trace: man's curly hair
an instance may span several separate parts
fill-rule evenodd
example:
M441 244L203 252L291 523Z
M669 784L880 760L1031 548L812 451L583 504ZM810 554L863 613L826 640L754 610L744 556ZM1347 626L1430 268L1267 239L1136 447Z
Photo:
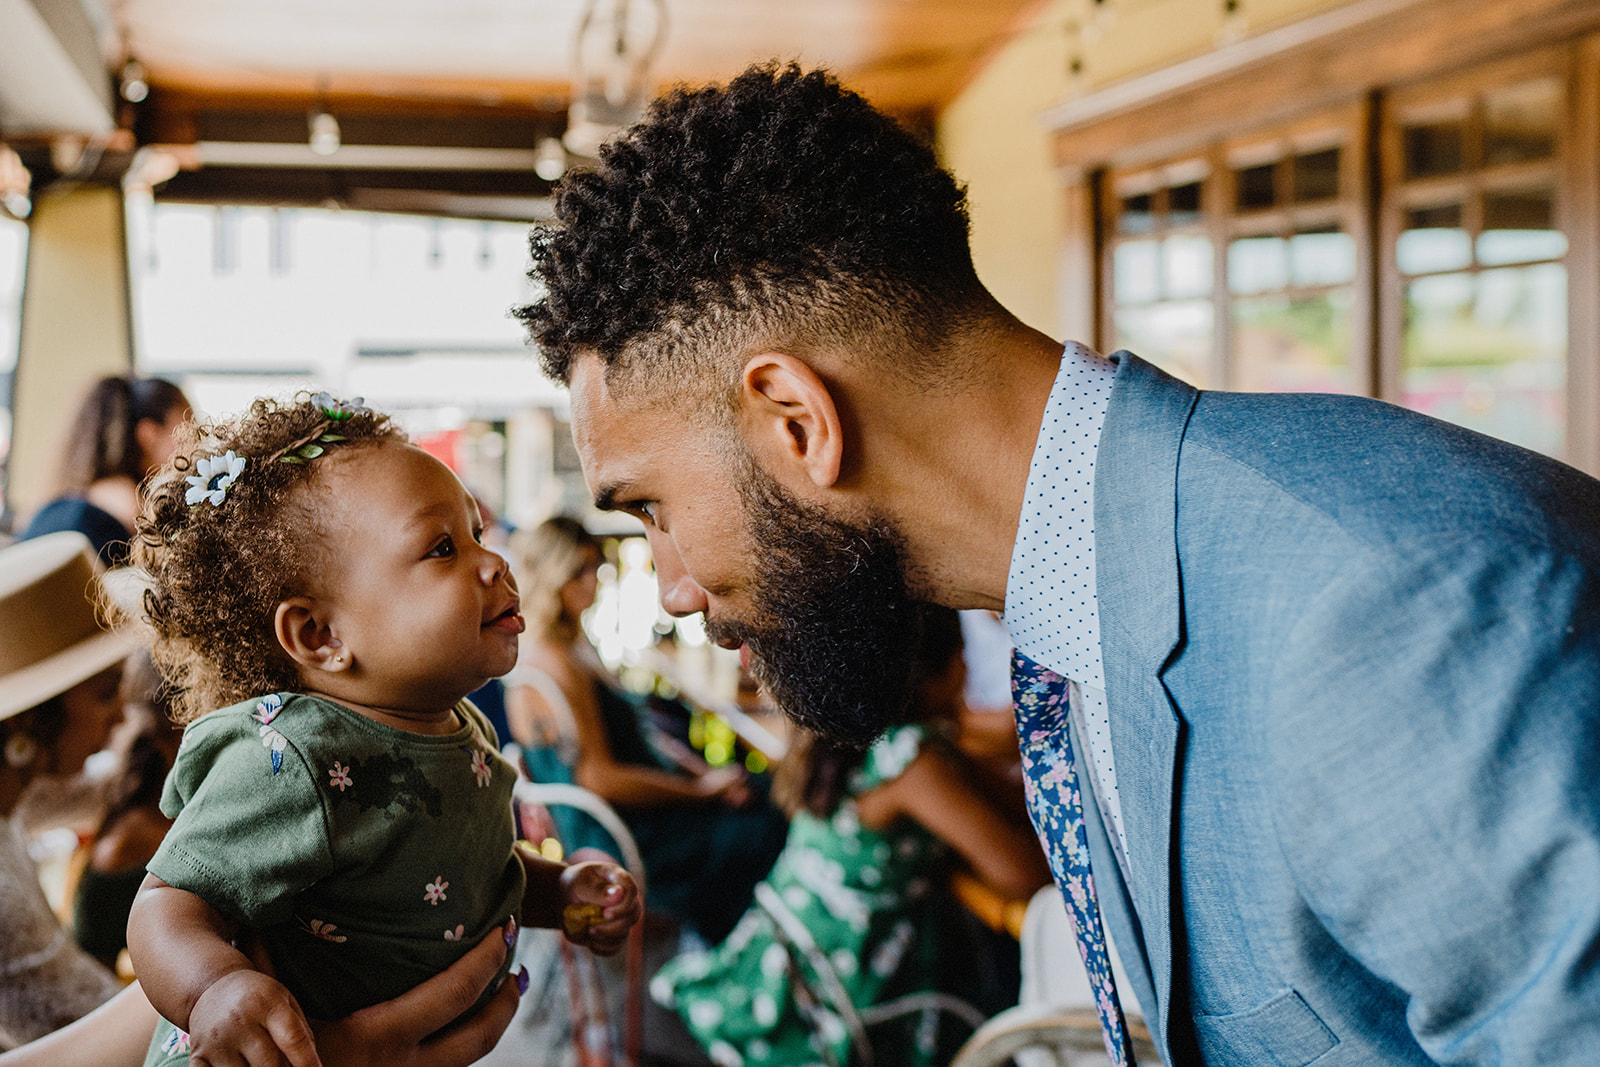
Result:
M181 428L175 455L150 481L133 540L133 561L149 584L143 599L143 619L154 631L153 657L175 697L175 716L181 723L252 696L299 688L300 674L273 634L275 608L283 600L313 591L318 561L319 525L311 490L328 466L358 449L407 440L387 415L362 409L341 420L331 420L322 406L305 393L288 402L257 398L245 414L229 420L191 424ZM231 450L247 463L220 503L186 503L187 477L202 457Z
M599 169L572 173L556 193L557 227L536 228L530 240L535 301L517 310L550 378L569 383L574 356L591 350L603 357L608 384L642 371L668 391L704 386L704 374L727 364L751 345L824 346L885 358L888 366L917 378L941 372L939 348L952 330L988 300L971 263L965 189L938 165L932 150L825 71L769 63L748 69L724 87L679 88L657 100L646 118L603 147Z

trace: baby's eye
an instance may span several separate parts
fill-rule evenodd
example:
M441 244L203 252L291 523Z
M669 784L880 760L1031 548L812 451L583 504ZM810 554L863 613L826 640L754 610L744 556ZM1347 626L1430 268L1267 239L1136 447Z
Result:
M440 539L430 550L424 558L449 558L455 554L455 546L452 538L448 535Z
M475 541L481 545L483 541L484 528L478 527L473 530L473 537Z

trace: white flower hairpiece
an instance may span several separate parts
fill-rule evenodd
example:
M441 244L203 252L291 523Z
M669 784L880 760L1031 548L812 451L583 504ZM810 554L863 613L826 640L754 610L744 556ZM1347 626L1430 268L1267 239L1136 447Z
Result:
M328 391L320 391L312 396L311 401L320 408L330 420L343 421L361 413L370 413L371 409L365 406L363 397L355 397L349 400L343 400L333 397Z
M214 506L220 506L224 500L228 490L242 472L246 464L247 457L236 455L231 449L220 455L208 455L200 458L195 465L196 474L185 477L189 487L185 495L186 504L193 506L205 500Z

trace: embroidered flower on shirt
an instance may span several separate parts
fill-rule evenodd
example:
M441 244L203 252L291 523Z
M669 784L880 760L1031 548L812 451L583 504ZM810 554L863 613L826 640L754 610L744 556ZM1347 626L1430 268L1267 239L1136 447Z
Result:
M472 754L472 768L480 788L487 786L490 782L493 772L486 753L480 749L473 749Z
M341 762L336 760L332 768L328 772L330 779L330 787L339 789L341 793L354 784L349 772L350 768L344 766Z
M185 495L185 503L192 506L204 501L214 506L222 505L228 490L241 474L246 464L246 457L236 455L231 449L220 455L205 455L196 462L195 474L185 477L189 487Z
M322 940L334 943L343 943L347 941L347 936L336 933L337 927L333 924L315 919L307 919L302 917L298 921L301 929Z
M425 899L431 905L436 905L447 898L445 891L450 883L441 876L436 876L434 881L425 886Z
M161 1048L164 1053L170 1054L182 1052L187 1054L190 1050L190 1038L188 1034L180 1030L174 1029L163 1041Z
M287 743L285 737L270 725L282 710L283 704L281 696L274 694L263 697L252 716L260 724L259 731L263 746L269 750L273 776L278 775L283 763L283 753Z
M459 924L452 930L445 930L443 935L444 941L458 942L463 939L465 930L464 924Z

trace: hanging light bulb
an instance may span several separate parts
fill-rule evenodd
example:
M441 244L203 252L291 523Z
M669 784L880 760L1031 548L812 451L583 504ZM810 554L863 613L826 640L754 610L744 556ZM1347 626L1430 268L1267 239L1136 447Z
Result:
M642 118L648 90L647 70L663 44L667 30L667 8L663 0L586 0L574 42L573 100L568 112L569 126L562 139L567 150L575 156L596 157L599 145L624 127Z
M547 136L540 140L535 150L534 171L539 178L549 182L558 181L567 171L567 153L559 137Z
M309 119L309 146L312 152L320 156L330 156L339 150L341 143L341 135L338 123L334 116L323 108L312 113Z
M320 156L331 156L341 148L341 132L338 122L328 109L326 101L327 87L326 78L319 78L317 85L316 105L308 117L309 145L312 152Z
M128 102L137 104L145 100L149 92L148 77L145 69L138 60L130 57L123 66L120 77L120 95Z

